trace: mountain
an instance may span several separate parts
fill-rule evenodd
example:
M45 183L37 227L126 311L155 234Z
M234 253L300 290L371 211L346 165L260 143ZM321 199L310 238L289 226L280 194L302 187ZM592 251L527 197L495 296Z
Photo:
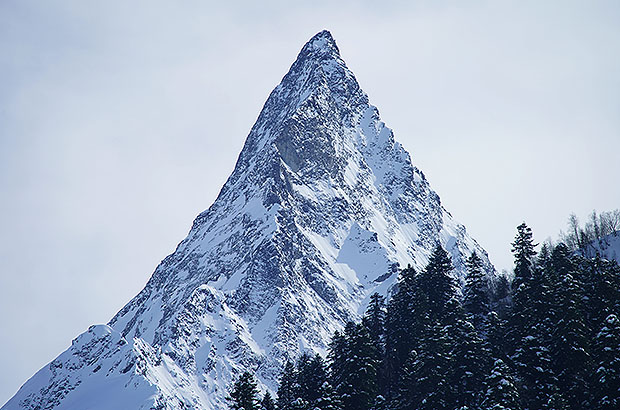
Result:
M475 250L481 257L487 274L493 277L495 272L485 252L441 205L440 199L383 122L341 57L331 33L323 30L306 44L280 84L273 90L249 134L235 168L213 205L196 218L187 237L157 268L143 290L106 324L93 326L74 340L71 347L33 376L2 409L225 409L228 385L241 370L254 370L263 389L274 389L283 360L308 350L325 353L330 336L348 320L359 318L372 292L387 294L396 281L398 269L409 264L421 270L438 242L451 254L458 281L465 279L464 260Z
M620 264L620 232L617 231L590 242L584 246L584 248L580 249L580 253L585 257L592 258L598 255L602 258L610 260L614 260Z

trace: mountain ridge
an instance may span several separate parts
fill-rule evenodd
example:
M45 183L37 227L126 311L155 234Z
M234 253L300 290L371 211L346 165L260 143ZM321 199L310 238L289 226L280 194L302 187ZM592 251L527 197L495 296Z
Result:
M395 282L399 267L410 264L421 270L438 242L452 255L457 280L465 279L464 259L474 250L482 256L488 276L495 273L486 253L441 205L440 199L383 122L341 57L337 45L328 31L321 31L306 44L280 84L272 91L247 139L234 170L212 205L195 219L188 235L158 266L143 290L118 312L107 325L96 325L77 338L69 349L31 378L2 409L75 409L91 399L93 408L113 408L113 404L100 399L108 392L116 392L114 399L134 403L134 408L225 408L226 387L241 369L254 368L263 389L274 389L281 362L309 349L324 354L330 336L348 320L359 318L372 291L387 294Z

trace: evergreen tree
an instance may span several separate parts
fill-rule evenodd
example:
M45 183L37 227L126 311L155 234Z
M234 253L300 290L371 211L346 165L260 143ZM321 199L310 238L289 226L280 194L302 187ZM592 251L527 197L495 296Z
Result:
M588 379L592 371L589 351L588 330L584 319L582 306L583 294L581 285L574 276L575 272L575 267L571 260L569 249L561 243L552 251L550 277L557 281L552 291L555 307L552 313L552 318L554 326L550 343L554 370L557 375L562 394L574 410L589 408L589 392Z
M310 369L311 356L305 351L297 360L295 375L295 381L294 390L296 399L302 399L297 403L297 408L301 410L300 403L305 403L305 409L309 409L314 398L309 396L313 396L317 392L312 390L312 387L316 387L316 383L313 379L312 369ZM319 385L323 383L320 381Z
M426 298L419 291L416 284L416 271L410 266L400 272L399 279L396 292L388 303L385 328L385 362L384 371L385 389L384 393L389 401L397 392L403 364L407 361L410 352L416 347L420 328L419 322L420 316L419 312L425 312L427 308Z
M329 382L325 382L321 389L321 394L317 400L312 410L341 410L342 406L340 399L336 395L334 390Z
M595 339L595 351L596 369L594 375L595 382L593 388L594 397L593 408L599 410L610 410L620 408L620 321L616 314L610 314L606 319Z
M367 330L363 325L355 325L350 321L345 328L345 342L347 346L344 350L344 360L342 363L343 369L341 369L343 376L334 387L336 393L340 397L343 410L369 410L373 405L378 392L377 385L377 368L378 364L374 358L376 357L376 347L372 343Z
M450 405L456 408L477 408L480 404L481 393L484 385L485 377L489 370L490 364L489 350L478 332L470 321L456 295L446 303L444 317L440 322L446 330L450 346L451 365L449 371L448 380L452 390L452 396L456 401Z
M375 400L375 404L373 406L373 410L392 410L392 407L390 407L390 404L383 395L378 395Z
M437 245L425 269L420 275L418 282L418 287L426 296L429 310L432 317L442 317L444 313L444 308L449 300L454 296L456 289L456 284L454 279L450 274L453 268L450 258L441 245Z
M294 403L297 398L296 379L296 372L294 364L287 360L280 377L276 403L278 410L288 410L292 408Z
M514 291L513 298L513 305L507 335L507 340L510 354L514 353L526 336L528 336L533 326L537 326L540 332L538 342L545 346L551 329L541 329L541 322L545 327L550 324L545 319L550 313L547 304L549 300L547 288L542 271L535 266L533 258L535 255L531 229L523 223L517 229L517 233L512 249L514 254L515 262L513 287Z
M235 410L259 410L258 397L258 391L256 382L253 376L250 372L246 371L239 378L235 383L229 397L230 409Z
M386 313L385 298L377 293L373 293L370 298L370 301L367 309L362 321L368 332L370 338L381 351L383 350L385 327Z
M504 319L510 316L510 311L512 308L512 290L510 282L505 274L501 274L492 278L493 284L489 289L490 309L494 311L503 319Z
M479 408L481 395L484 390L485 376L489 372L490 362L489 352L486 347L484 342L481 338L471 322L461 319L455 324L455 334L452 340L453 347L452 356L451 385L458 405L470 408Z
M329 381L331 385L335 389L343 384L347 383L348 373L348 369L347 362L350 355L350 347L344 334L336 330L330 342L328 355L329 365L328 369L329 371ZM351 322L349 322L346 327L351 327L355 325Z
M471 315L474 326L478 331L482 330L485 318L489 311L490 302L489 297L487 279L482 267L482 261L474 251L466 262L468 273L465 285L463 291L464 295L463 302L463 306L466 312Z
M518 347L512 359L517 371L520 381L520 389L519 394L522 401L522 408L532 410L567 410L568 406L561 394L558 385L559 383L553 369L549 351L544 341L542 326L538 325L531 328L528 334L519 341Z
M322 409L325 407L333 406L333 394L331 386L328 381L327 368L325 363L321 356L317 354L311 358L307 355L303 355L298 362L297 375L299 390L297 396L307 402L310 409Z
M262 401L260 406L261 410L276 410L276 406L274 400L268 390L263 397Z
M450 303L456 301L456 283L450 275L453 268L447 253L439 244L432 255L427 266L421 274L415 276L410 272L403 272L399 288L388 305L388 312L386 324L386 357L388 373L387 383L390 388L387 392L389 399L399 403L400 409L408 403L424 404L431 406L441 402L450 403L450 372L449 361L453 348L448 334L453 327L455 320L450 312L457 306L450 307ZM413 350L417 350L416 361L411 363L411 355ZM431 383L438 383L438 391L431 391ZM405 384L403 380L410 380ZM396 385L401 387L395 390Z
M620 268L615 261L607 261L597 256L590 260L580 260L580 266L581 276L585 293L585 315L588 322L593 323L591 337L594 337L608 316L615 313L620 312Z
M286 410L309 410L310 408L310 404L306 401L300 397L297 397L293 402L290 407Z
M384 395L386 391L385 380L386 369L385 356L385 331L386 313L385 298L377 293L371 295L369 304L365 314L362 320L362 324L366 327L371 343L375 346L374 350L376 354L374 358L377 365L377 380L379 392Z
M500 358L495 361L491 371L486 379L486 385L487 387L481 407L480 405L481 410L521 410L519 395L514 379L508 367Z
M396 410L404 410L415 409L419 400L416 394L418 390L418 375L415 373L419 366L418 355L417 350L413 350L409 353L409 357L402 367L401 372L401 376L398 382L398 389L395 389L390 407Z
M506 322L500 318L498 314L495 311L491 311L487 316L485 327L486 339L489 351L492 358L496 360L500 359L505 362L507 358L507 347L505 346L506 340Z
M457 401L450 384L451 366L451 345L446 327L436 321L431 325L426 325L424 335L420 342L419 350L412 352L404 368L400 391L396 403L396 409L401 410L412 409L429 410L453 408Z
M538 253L537 258L536 264L544 269L550 266L551 262L551 255L553 248L552 244L548 242L544 242L541 246L540 252Z
M515 276L513 289L516 289L529 279L532 277L533 265L533 257L537 254L534 249L537 245L533 243L531 227L528 227L524 222L517 227L517 234L513 243L512 244L512 250L515 260L515 267L514 272Z
M506 275L503 274L494 278L493 279L493 286L490 295L490 300L491 310L493 310L502 318L508 317L513 304L511 284Z

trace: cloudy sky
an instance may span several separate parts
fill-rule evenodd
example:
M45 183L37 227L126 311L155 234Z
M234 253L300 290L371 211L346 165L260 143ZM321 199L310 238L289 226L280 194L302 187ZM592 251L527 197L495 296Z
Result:
M271 89L280 81L306 40L324 28L331 30L344 58L387 123L438 192L445 206L487 250L498 269L510 269L510 244L517 225L524 220L533 227L537 241L557 234L572 211L583 219L594 209L601 211L620 207L620 7L617 1L478 1L312 2L108 1L54 1L4 0L0 2L0 367L0 405L28 378L71 344L71 340L93 323L106 323L145 283L156 266L186 234L194 217L211 204L233 167L246 136Z

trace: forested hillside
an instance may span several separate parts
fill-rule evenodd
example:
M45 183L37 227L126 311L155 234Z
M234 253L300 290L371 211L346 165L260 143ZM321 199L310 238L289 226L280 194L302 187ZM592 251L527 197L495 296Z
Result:
M474 253L469 257L467 283L459 290L451 274L453 268L449 255L441 246L437 246L426 268L418 272L410 267L402 270L396 288L387 302L377 294L373 295L361 324L349 322L343 331L333 336L328 357L303 355L294 363L287 363L282 372L276 400L267 393L261 403L251 372L247 372L231 387L230 404L232 409L299 410L434 409L543 410L620 409L620 269L617 262L579 251L579 243L543 244L537 253L530 228L524 223L519 226L512 247L514 258L514 276L513 280L490 284L482 271L480 258Z

